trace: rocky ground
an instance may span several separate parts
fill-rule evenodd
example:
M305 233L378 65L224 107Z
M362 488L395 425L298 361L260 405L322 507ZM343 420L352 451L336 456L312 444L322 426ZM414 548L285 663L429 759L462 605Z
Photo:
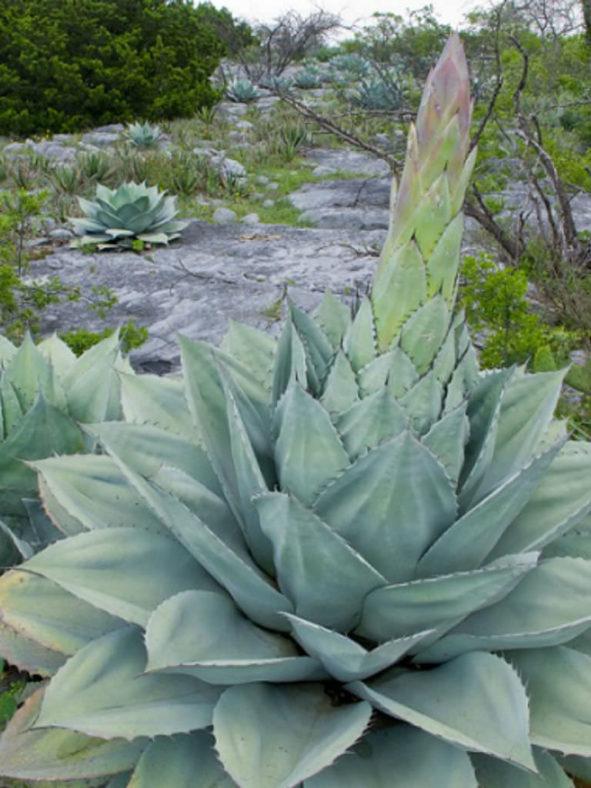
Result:
M391 177L386 162L356 150L312 148L305 152L312 173L329 179L305 184L288 197L308 227L262 224L255 212L238 221L236 213L220 204L213 214L213 223L195 220L171 246L138 254L113 252L90 254L67 248L72 233L64 226L48 226L47 239L37 239L35 243L62 242L52 254L32 264L28 275L33 280L58 274L64 284L80 287L86 293L94 287L111 289L118 301L105 319L89 313L84 301L52 305L44 312L42 328L45 333L79 325L93 330L131 320L149 329L149 340L131 355L137 367L165 374L178 366L177 334L217 341L231 318L259 327L271 326L279 320L286 290L296 302L308 309L317 303L326 288L349 298L368 287L387 228ZM4 155L19 156L28 151L68 163L80 151L108 150L121 139L122 126L107 126L80 136L58 135L48 140L12 143L4 147ZM194 150L195 155L205 155L231 177L248 179L251 175L231 156L232 150L221 150L212 142ZM229 137L238 146L248 145L249 122L244 120L245 105L223 102L218 111L233 125ZM577 216L581 229L591 229L591 204L579 197ZM467 224L466 245L471 246L482 240L475 226ZM264 114L274 104L274 97L262 97L258 103ZM265 178L257 178L257 188L268 188L271 203L273 191Z

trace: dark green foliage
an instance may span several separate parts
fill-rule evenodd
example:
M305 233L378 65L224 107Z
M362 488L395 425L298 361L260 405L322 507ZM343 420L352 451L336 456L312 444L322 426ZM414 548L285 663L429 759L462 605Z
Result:
M576 333L561 326L549 325L535 312L531 303L527 298L528 280L525 270L512 267L499 268L490 255L482 254L478 257L468 256L464 259L462 270L461 304L465 309L467 319L473 331L481 337L480 358L483 368L490 368L517 363L528 363L536 371L550 371L568 365L570 352L581 338Z
M76 356L80 356L87 350L114 333L116 329L108 328L100 332L94 332L84 328L81 328L62 333L59 336L70 348ZM131 320L119 328L119 333L122 351L126 353L133 349L141 346L148 338L148 329L144 326L138 326Z
M12 0L5 0L0 7L0 134L24 135L59 131L64 132L142 117L150 121L193 115L199 106L211 106L219 96L209 83L209 77L226 51L216 27L234 24L230 14L207 5L193 6L184 0Z

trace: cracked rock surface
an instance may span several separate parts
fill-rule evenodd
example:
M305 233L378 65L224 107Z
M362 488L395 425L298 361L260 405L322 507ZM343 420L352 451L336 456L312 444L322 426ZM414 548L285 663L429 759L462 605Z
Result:
M320 300L325 290L351 298L367 289L377 263L377 252L384 240L384 231L359 231L292 227L271 225L214 225L194 220L179 239L168 247L141 254L129 252L106 252L91 254L65 248L31 265L29 278L58 275L64 284L78 286L86 293L94 287L111 288L119 301L104 319L91 312L83 300L50 305L43 313L42 332L82 327L95 330L133 320L149 329L149 340L130 356L134 365L146 371L162 373L173 371L179 366L179 355L176 334L181 333L190 338L219 342L230 318L264 329L278 327L280 300L287 286L290 298L305 309L312 309Z

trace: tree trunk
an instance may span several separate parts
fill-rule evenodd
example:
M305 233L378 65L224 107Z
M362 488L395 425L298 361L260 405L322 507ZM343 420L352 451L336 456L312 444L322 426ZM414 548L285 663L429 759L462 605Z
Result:
M581 0L585 27L585 31L587 42L591 45L591 0Z

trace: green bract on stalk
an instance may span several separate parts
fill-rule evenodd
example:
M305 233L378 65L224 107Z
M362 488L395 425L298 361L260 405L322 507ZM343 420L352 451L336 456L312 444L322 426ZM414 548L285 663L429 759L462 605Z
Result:
M570 773L590 775L591 639L591 444L568 441L562 425L552 420L563 372L527 374L521 367L481 373L461 314L454 313L463 195L471 164L466 158L470 109L466 66L458 37L452 37L429 79L394 208L390 232L374 288L355 315L329 294L311 317L292 304L279 340L233 322L220 348L182 338L183 380L134 376L123 402L124 423L104 421L85 427L104 453L34 461L46 510L65 537L0 578L0 653L10 662L48 680L17 712L0 740L0 773L23 780L102 780L111 788L207 788L238 785L242 788L499 788L567 788Z

